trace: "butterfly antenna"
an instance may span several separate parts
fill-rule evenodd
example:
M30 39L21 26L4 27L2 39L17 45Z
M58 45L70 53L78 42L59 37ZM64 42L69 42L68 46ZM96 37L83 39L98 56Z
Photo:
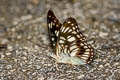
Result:
M41 45L36 43L31 40L29 40L30 42L40 47L45 49L48 48L50 47L41 46Z

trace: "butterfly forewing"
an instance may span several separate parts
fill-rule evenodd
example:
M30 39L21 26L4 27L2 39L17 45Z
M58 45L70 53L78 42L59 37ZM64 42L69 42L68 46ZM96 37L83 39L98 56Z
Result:
M61 24L58 20L54 14L51 10L49 10L47 16L47 20L48 32L50 39L51 45L54 49L55 48L57 40L61 26Z
M66 54L71 57L76 57L80 59L81 60L86 63L90 63L92 61L93 57L93 48L89 45L87 44L86 39L86 38L80 31L76 21L74 18L68 17L70 18L66 19L61 28L60 31L57 41L57 47L56 52L57 54L55 55L60 55L62 53Z

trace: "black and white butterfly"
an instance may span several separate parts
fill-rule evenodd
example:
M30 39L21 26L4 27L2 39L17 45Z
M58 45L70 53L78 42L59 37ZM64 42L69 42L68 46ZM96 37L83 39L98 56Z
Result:
M93 56L94 52L92 47L90 46L92 45L87 44L86 38L80 31L77 23L75 19L71 17L67 18L62 25L51 10L49 10L47 16L47 20L48 32L50 39L51 45L54 51L54 54L51 56L56 59L58 63L66 63L74 65L81 65L85 64L89 63L88 64L93 60Z

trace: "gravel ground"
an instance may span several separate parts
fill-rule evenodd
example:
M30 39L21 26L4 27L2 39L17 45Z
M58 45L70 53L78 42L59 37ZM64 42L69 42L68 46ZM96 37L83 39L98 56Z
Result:
M55 0L4 0L0 0L0 80L120 80L120 0ZM65 64L57 64L57 69L56 67L56 63L54 59L49 56L49 55L52 51L49 47L49 43L46 22L46 18L47 12L49 9L53 10L55 13L57 17L62 22L68 17L74 17L77 21L80 27L81 32L87 37L88 43L89 43L94 47L95 51L95 57L93 61L90 65L74 66L69 65ZM33 41L34 43L30 42Z

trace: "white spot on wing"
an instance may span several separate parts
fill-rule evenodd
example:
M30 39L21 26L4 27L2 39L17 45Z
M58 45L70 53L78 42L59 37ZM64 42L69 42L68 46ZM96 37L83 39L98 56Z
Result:
M80 48L77 48L73 50L73 52L76 51L80 50L78 49Z
M76 34L76 31L73 31L72 34Z
M76 48L78 47L75 45L73 46L72 47L71 45L70 50L72 50Z
M71 42L75 40L75 37L72 37L67 40L70 42Z
M52 24L55 25L55 23Z
M73 30L75 30L75 27L73 27Z
M67 40L63 37L60 37L60 39L65 40Z
M63 32L65 28L65 27L62 26L62 28L61 32Z
M73 26L75 24L72 23L71 25Z
M77 37L80 38L80 36L81 35L77 34Z
M67 53L67 48L64 48L64 53Z
M86 54L87 54L87 55L91 53L87 52L83 53Z
M69 28L70 27L67 27L64 32L65 33Z
M67 36L67 39L71 38L73 36L68 35L70 36Z
M54 42L53 45L54 46L55 46Z
M74 26L77 28L79 26Z
M56 24L56 27L58 27L58 24Z
M72 22L68 21L68 24Z
M55 40L52 36L52 41L54 41Z
M54 22L56 22L56 19L54 19Z
M57 34L57 30L55 30L55 34Z
M71 32L73 30L71 29L67 32Z
M89 59L87 58L89 57L82 57L84 56L80 57L85 60Z
M84 46L84 44L82 43L79 45Z
M59 43L64 43L64 41L62 40L60 40Z
M87 45L87 43L83 43L86 45Z
M89 48L86 46L84 46L84 48Z
M81 56L87 57L90 55L83 55Z
M75 56L78 51L75 51L71 53L71 56Z
M79 32L78 28L77 31L78 32Z
M84 37L82 36L84 35L80 34L81 37Z
M51 24L50 23L48 24L49 28L51 28Z
M52 29L52 21L51 24L50 28Z

